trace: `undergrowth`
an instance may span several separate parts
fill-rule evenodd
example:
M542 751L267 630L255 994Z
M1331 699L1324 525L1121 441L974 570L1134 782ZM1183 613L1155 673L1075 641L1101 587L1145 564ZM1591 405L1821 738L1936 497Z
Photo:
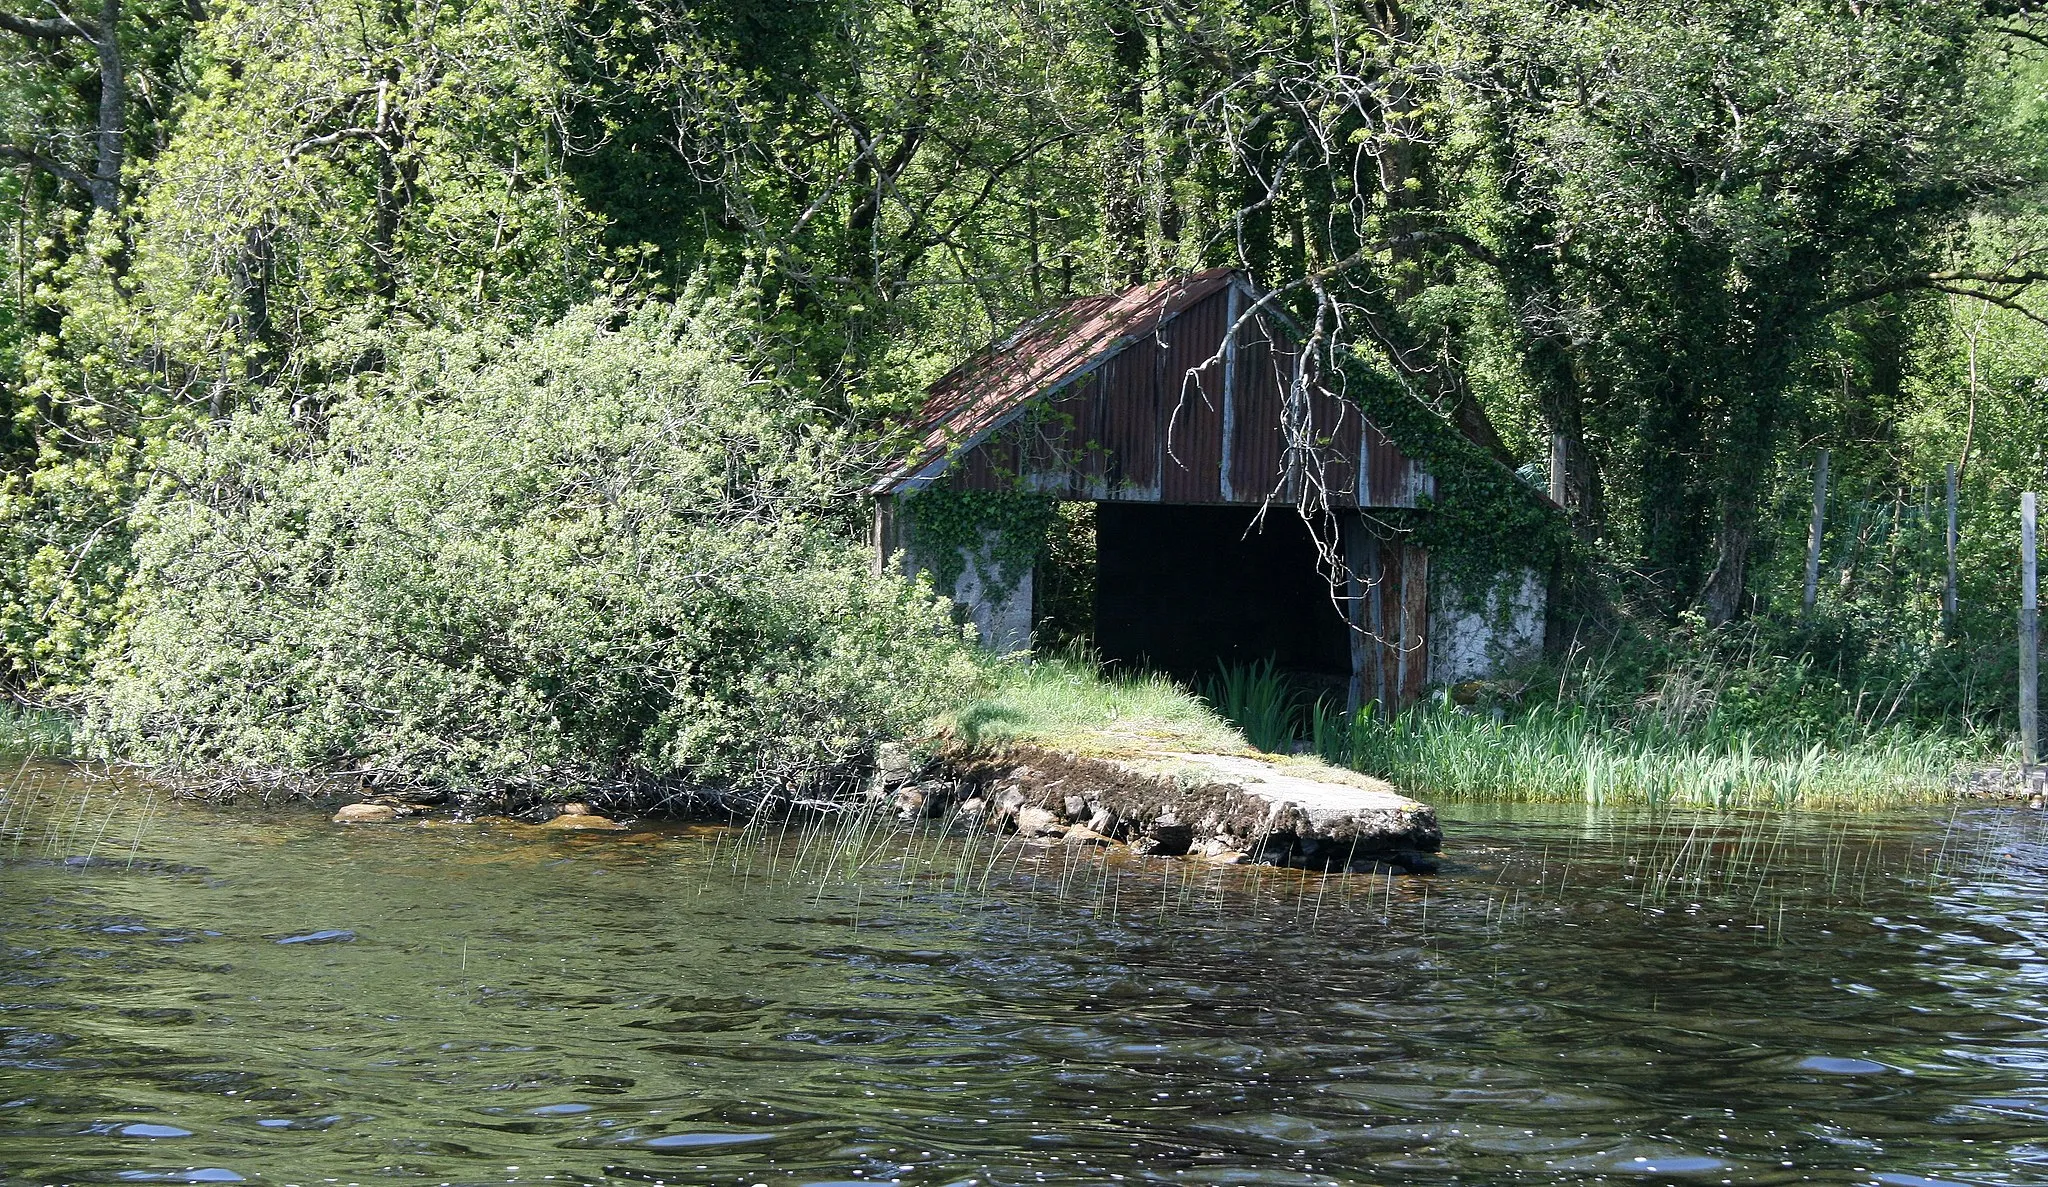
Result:
M1522 680L1465 683L1389 716L1371 706L1354 715L1328 697L1313 699L1270 662L1226 668L1204 686L1208 700L1265 751L1307 750L1328 762L1389 780L1412 795L1475 800L1734 807L1885 807L1947 798L1970 766L1998 760L2006 742L1995 732L1958 723L1930 729L1899 719L1897 701L1846 687L1804 655L1776 655L1752 640L1640 666L1640 655L1577 655L1562 666L1526 671Z

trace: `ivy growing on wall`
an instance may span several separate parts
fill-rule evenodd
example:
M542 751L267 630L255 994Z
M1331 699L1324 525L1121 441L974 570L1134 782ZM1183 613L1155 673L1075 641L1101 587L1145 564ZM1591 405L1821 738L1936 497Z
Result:
M1480 597L1502 571L1524 566L1547 574L1572 556L1575 545L1567 520L1549 501L1392 379L1355 356L1341 359L1342 390L1406 453L1435 477L1437 493L1410 515L1374 514L1413 531L1415 540L1430 550L1431 566L1468 597Z
M952 591L965 570L968 553L986 556L990 566L982 575L988 594L997 601L1009 597L1045 552L1049 533L1057 516L1057 501L1049 495L1021 490L960 490L941 485L926 488L907 498L903 505L915 549L940 591Z

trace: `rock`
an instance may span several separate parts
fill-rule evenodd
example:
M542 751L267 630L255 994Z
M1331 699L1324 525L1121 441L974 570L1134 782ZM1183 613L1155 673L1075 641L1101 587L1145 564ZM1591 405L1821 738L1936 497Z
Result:
M1084 797L1077 795L1068 795L1063 799L1064 818L1070 821L1087 819L1088 814L1088 806Z
M1017 811L1013 818L1014 827L1019 834L1029 837L1051 836L1065 830L1055 814L1045 808L1027 807Z
M1181 856L1188 852L1193 842L1193 830L1191 826L1179 824L1166 817L1140 837L1134 838L1132 845L1137 852L1151 856Z
M1020 788L1013 785L1000 791L994 800L998 808L1004 815L1013 815L1022 810L1028 798Z
M1435 874L1440 868L1440 860L1436 855L1413 850L1405 850L1396 853L1393 857L1393 861L1404 868L1405 872L1413 874Z
M590 816L597 815L588 803L581 802L571 802L560 805L557 816Z
M900 818L906 820L912 820L921 818L928 814L928 810L932 797L920 786L906 786L897 788L890 802Z
M343 806L332 817L333 823L342 824L386 823L395 821L408 814L395 805L382 803L357 803Z
M1247 864L1252 860L1249 854L1243 851L1235 849L1221 849L1212 851L1204 851L1201 859L1211 864L1226 865L1234 865Z
M962 801L955 813L956 817L964 821L978 821L986 814L988 807L987 801L977 796Z
M909 781L915 773L915 764L910 747L900 742L889 742L877 747L875 759L877 780L883 787L892 787Z
M1119 822L1118 813L1098 803L1089 805L1090 811L1086 821L1086 827L1096 833L1112 836L1116 833Z
M589 812L586 805L586 812L578 814L565 813L541 824L540 828L559 831L586 830L614 831L624 829L626 826L609 818Z
M1098 847L1110 846L1116 843L1113 838L1097 832L1081 824L1075 824L1067 829L1062 839L1063 843L1068 845Z

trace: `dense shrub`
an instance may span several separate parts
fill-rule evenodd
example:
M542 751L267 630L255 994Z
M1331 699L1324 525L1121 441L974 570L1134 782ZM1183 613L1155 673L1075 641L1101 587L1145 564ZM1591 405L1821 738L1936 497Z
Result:
M414 340L367 389L338 400L316 429L276 408L248 413L171 455L164 480L142 507L130 623L103 663L87 711L88 736L98 747L154 764L237 773L351 772L475 791L527 788L559 794L606 783L762 792L797 791L887 736L913 729L943 705L971 665L960 632L927 587L869 573L864 551L843 529L845 446L784 392L737 367L717 316L598 303L533 334L438 334Z

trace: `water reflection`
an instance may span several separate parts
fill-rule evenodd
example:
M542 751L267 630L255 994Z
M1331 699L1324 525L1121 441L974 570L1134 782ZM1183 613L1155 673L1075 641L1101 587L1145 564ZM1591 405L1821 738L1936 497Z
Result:
M783 833L766 842L697 827L596 835L442 827L334 828L310 812L202 811L40 767L17 780L0 820L0 1178L10 1182L510 1182L817 1183L2022 1183L2048 1180L2048 968L2042 959L2048 851L2038 813L1992 809L1886 817L1725 818L1447 807L1448 871L1435 879L1335 878L872 833Z

